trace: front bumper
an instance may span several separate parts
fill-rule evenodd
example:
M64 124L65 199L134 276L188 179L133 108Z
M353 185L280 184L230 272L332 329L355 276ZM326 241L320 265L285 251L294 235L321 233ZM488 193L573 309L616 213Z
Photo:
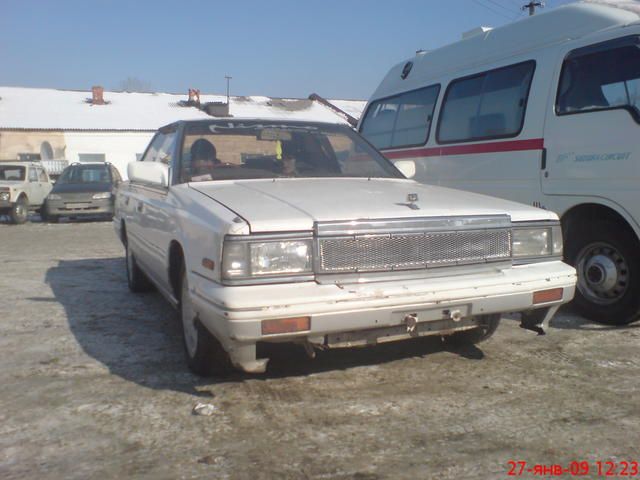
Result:
M543 320L548 320L558 306L573 299L576 281L575 269L559 261L554 261L507 268L497 268L482 273L442 277L342 285L307 282L297 284L248 286L223 286L197 275L189 276L192 299L202 323L218 338L230 355L233 363L246 371L263 371L266 366L266 359L255 359L255 343L259 341L300 341L331 346L329 339L348 332L359 332L372 344L370 332L380 331L379 337L387 336L386 330L402 327L407 314L415 314L418 322L416 331L426 334L444 334L475 327L471 319L480 315L508 312L525 312L544 307L550 312ZM304 332L270 335L262 335L262 320L298 317L310 316L310 329ZM562 287L562 299L534 306L533 292ZM446 318L455 310L464 322L440 324L441 328L435 328L438 322Z
M78 216L113 215L114 210L113 199L93 199L89 197L85 199L79 199L67 200L63 198L62 200L47 200L46 205L47 215L52 216Z

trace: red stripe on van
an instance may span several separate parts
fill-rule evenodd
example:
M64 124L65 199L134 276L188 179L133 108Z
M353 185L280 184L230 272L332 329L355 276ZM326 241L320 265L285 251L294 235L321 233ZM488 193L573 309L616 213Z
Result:
M540 150L544 148L544 138L533 139L471 144L424 148L400 150L389 152L381 152L389 159L456 155L520 151L535 150Z

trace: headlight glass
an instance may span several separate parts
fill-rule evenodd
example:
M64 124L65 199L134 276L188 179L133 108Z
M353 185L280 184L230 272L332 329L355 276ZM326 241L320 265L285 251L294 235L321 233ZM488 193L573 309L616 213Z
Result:
M111 198L111 192L100 192L102 193L97 193L92 196L93 199L107 199Z
M4 191L0 191L0 201L9 201L10 197L10 191L6 190L2 190Z
M512 250L514 258L552 256L558 256L562 255L563 244L561 228L558 224L557 226L522 228L514 228L512 239Z
M281 241L250 242L238 241L227 241L224 246L223 257L223 276L228 279L251 278L256 278L273 275L294 275L312 273L312 240L283 240Z
M48 195L48 199L51 200L60 200L62 199L61 195L53 193L51 193Z

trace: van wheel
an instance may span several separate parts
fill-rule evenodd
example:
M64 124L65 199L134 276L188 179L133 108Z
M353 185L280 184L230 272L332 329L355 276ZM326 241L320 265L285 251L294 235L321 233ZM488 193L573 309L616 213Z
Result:
M153 286L147 277L137 264L135 257L128 246L128 243L125 243L126 269L128 288L135 293L141 293L148 292L153 290Z
M24 196L19 197L16 202L13 206L10 215L11 219L14 224L24 224L27 220L28 216L29 204L28 199Z
M451 346L460 347L477 344L486 340L492 336L498 328L500 321L500 314L492 314L488 315L481 315L477 317L479 327L475 328L454 333L454 334L443 337L444 341Z
M181 275L179 309L179 313L183 329L183 343L188 366L196 374L201 376L222 375L230 373L232 366L228 355L222 346L212 334L203 325L198 318L191 299L186 271L183 264Z
M638 242L632 233L611 222L600 221L580 224L572 227L571 235L566 248L566 261L576 268L578 276L577 290L573 303L575 307L584 317L597 322L613 325L625 325L639 319L640 315L640 252Z

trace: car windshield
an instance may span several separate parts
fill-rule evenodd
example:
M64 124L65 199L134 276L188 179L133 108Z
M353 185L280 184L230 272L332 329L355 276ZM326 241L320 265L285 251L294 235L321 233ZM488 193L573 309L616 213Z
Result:
M0 181L24 181L26 171L25 167L21 166L0 166Z
M108 169L106 166L98 165L75 165L67 168L62 174L58 180L57 184L84 183L109 183L110 179Z
M362 177L403 178L394 166L349 127L338 125L292 122L225 121L221 122L200 122L187 125L182 149L180 178L182 182L195 182L199 181L289 177L298 178L323 177Z

